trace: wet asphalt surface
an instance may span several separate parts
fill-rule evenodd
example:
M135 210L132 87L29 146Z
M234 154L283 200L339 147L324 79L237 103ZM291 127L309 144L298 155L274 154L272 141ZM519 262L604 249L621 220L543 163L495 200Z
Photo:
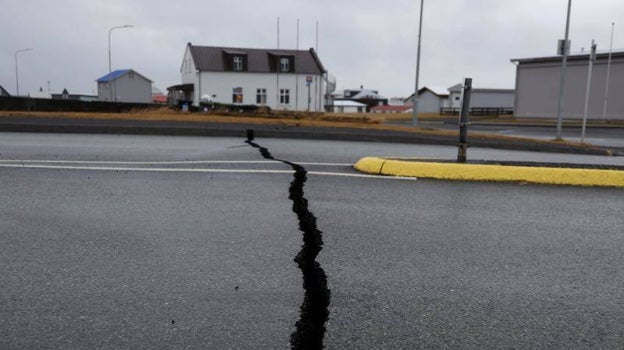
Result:
M469 126L469 136L471 131L475 132L490 133L508 136L525 137L544 140L553 140L556 135L556 128L553 121L553 126L542 125L544 126L532 125L496 124L496 122L486 122L474 121ZM624 148L624 128L620 127L604 127L586 126L585 142L597 146L611 147L620 149ZM582 130L580 126L566 126L562 130L562 138L571 142L581 142ZM458 130L457 121L450 118L443 122L431 121L426 121L422 122L422 127L429 127L437 129ZM397 121L386 123L393 125L412 125L412 121Z
M304 296L302 274L294 260L302 245L302 233L288 193L293 177L287 164L267 161L243 139L147 136L19 134L2 133L0 143L0 348L195 348L228 349L289 348ZM456 150L450 147L346 142L255 139L276 157L301 164L309 171L303 190L323 239L323 249L316 259L326 274L331 296L324 343L327 349L424 348L618 348L624 347L624 231L622 190L528 185L358 178L349 165L366 155L454 158ZM556 161L624 165L622 157L602 157L471 149L468 155L490 160ZM1 165L29 165L38 167L5 167Z

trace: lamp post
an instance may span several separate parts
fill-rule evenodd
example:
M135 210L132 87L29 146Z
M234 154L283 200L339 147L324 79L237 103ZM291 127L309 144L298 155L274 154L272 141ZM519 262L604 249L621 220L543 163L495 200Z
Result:
M419 76L420 64L421 48L421 44L422 26L423 16L424 0L421 0L420 9L420 14L419 27L418 38L417 61L416 68L415 89L413 103L413 116L412 114L413 125L416 126L418 125L418 104Z
M129 28L135 27L132 25L124 25L122 26L118 26L110 28L108 32L108 57L109 73L113 72L112 71L111 64L111 32L116 29Z
M24 48L26 49L21 49L16 51L15 54L15 60L16 80L16 95L19 96L19 82L18 63L18 54L22 52L32 51L34 49L30 48Z
M603 120L606 119L608 100L610 77L611 64L613 45L613 34L614 30L615 22L612 22L611 34L610 45L608 60L607 66L606 83L604 101L602 117Z
M560 81L560 88L558 104L557 110L556 139L558 140L562 140L562 115L563 103L565 88L565 79L567 67L567 60L569 52L569 28L570 24L571 2L573 0L569 0L568 2L565 35L562 45L562 65Z

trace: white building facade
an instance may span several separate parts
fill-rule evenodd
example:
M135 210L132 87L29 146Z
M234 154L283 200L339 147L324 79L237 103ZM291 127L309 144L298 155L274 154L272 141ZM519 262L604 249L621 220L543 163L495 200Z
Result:
M188 43L180 70L182 83L189 89L193 105L198 106L203 97L208 96L214 102L225 104L266 106L276 110L323 111L325 103L325 83L326 71L313 49L306 51L195 46Z
M515 95L515 90L511 89L481 88L473 88L471 91L470 104L471 108L494 108L511 109L514 107ZM463 86L463 84L458 84L448 88L450 108L461 108L461 97Z
M98 86L98 101L135 103L152 103L152 81L144 76L131 69L124 70L116 70L102 77L97 80Z
M556 118L559 100L562 56L545 57L516 59L510 60L517 66L515 112L516 117L537 118ZM600 53L593 64L588 105L588 119L611 119L624 120L624 100L620 97L624 89L624 51L612 52L611 58L608 53ZM563 118L579 119L584 116L589 64L589 54L569 55L567 66L563 104L561 112Z
M423 87L418 90L418 113L440 113L441 108L447 108L450 106L449 95L448 90L440 88L434 87ZM414 94L413 94L405 100L405 104L409 106L413 106Z

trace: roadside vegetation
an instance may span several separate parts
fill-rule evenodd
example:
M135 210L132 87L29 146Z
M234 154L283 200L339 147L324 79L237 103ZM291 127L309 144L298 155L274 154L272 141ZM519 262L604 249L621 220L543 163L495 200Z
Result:
M408 125L392 124L392 122L411 120L412 116L408 113L398 114L355 113L351 114L260 110L243 112L227 110L218 110L207 112L184 112L165 107L153 110L136 110L126 113L57 112L0 111L0 118L5 117L61 118L78 119L119 120L214 123L269 124L309 127L348 128L407 132L424 135L433 135L445 137L458 137L458 131L452 130L440 130L435 128L435 121L452 120L457 116L433 114L423 114L418 117L420 121L430 122L418 127ZM584 146L576 142L540 140L478 132L470 132L470 138L474 138L512 142L530 142L540 144L567 144L573 146ZM520 125L524 123L542 123L546 125L554 125L552 120L536 119L529 120L525 119L518 120L512 116L501 116L499 117L471 117L472 122L514 123ZM602 124L624 125L623 121L613 122L606 121ZM574 125L581 121L566 121L566 125Z

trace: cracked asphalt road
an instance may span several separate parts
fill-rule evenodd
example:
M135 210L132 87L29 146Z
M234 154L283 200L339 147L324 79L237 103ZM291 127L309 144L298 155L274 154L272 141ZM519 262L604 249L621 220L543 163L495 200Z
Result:
M304 295L301 272L293 260L301 248L302 238L288 193L293 170L285 164L267 162L241 139L79 135L12 134L0 135L0 348L288 348ZM420 348L622 348L624 336L624 237L622 190L361 178L347 165L366 155L455 156L454 148L318 141L256 140L276 157L305 165L309 173L304 193L323 233L324 246L317 259L326 272L332 295L324 343L327 349ZM468 153L486 158L581 162L622 163L622 158L580 157L471 149Z

